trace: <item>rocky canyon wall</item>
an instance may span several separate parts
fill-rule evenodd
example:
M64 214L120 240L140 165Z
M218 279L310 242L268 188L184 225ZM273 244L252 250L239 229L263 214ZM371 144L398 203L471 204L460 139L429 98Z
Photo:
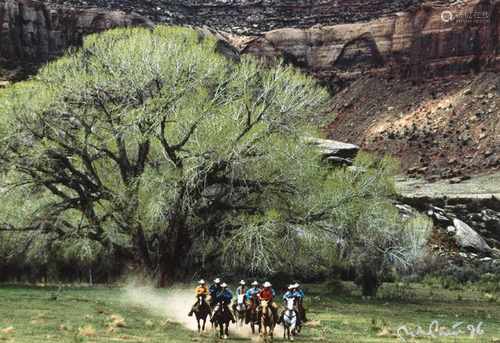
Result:
M164 22L174 24L188 24L198 26L207 26L216 29L241 34L255 34L279 28L294 27L309 27L317 24L328 25L365 21L388 14L408 9L422 2L422 0L151 0L145 1L123 0L50 0L48 2L77 6L91 6L104 7L126 11L135 11L150 18L156 22Z
M101 9L84 9L61 7L57 6L49 7L40 2L28 0L6 0L0 2L0 63L7 65L19 65L42 62L62 54L67 47L81 45L83 35L96 32L119 26L148 25L148 20L136 14L130 14L120 11L109 11Z
M41 2L33 0L0 0L0 57L4 64L20 64L28 62L43 62L62 53L67 46L80 45L83 35L117 26L142 25L149 23L149 18L157 22L205 26L230 32L251 32L253 36L234 35L232 41L243 52L266 57L281 57L326 81L352 80L365 73L393 75L404 78L444 76L482 70L498 70L500 0L466 0L451 6L445 1L431 1L423 4L418 0L387 1L383 0L209 0L156 0L142 1L120 0L52 0ZM280 28L267 32L262 31L273 28Z
M311 72L319 78L330 80L338 78L345 79L355 79L358 75L367 73L396 75L402 77L431 77L499 69L500 2L496 0L471 0L452 6L436 3L424 4L411 10L376 19L368 22L327 26L317 26L305 29L297 28L289 28L270 31L261 36L235 41L242 51L264 57L281 57Z

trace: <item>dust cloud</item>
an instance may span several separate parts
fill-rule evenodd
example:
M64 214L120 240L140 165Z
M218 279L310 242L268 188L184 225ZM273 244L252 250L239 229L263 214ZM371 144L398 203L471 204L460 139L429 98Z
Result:
M134 286L130 285L125 288L125 299L126 303L142 307L149 311L154 315L163 316L168 319L179 323L188 329L193 331L197 331L197 323L195 317L188 317L188 313L195 300L194 289L189 289L185 287L172 287L167 290L159 290L149 286ZM251 339L253 341L261 341L257 334L252 336L251 329L247 324L241 327L237 324L231 324L229 328L229 334ZM281 326L276 326L274 337L283 337L283 330ZM207 327L206 332L210 333L212 331L209 319L207 319Z

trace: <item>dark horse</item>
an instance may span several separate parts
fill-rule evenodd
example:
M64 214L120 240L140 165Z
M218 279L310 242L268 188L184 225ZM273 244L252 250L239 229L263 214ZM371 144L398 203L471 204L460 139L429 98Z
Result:
M255 326L260 324L259 323L258 313L257 309L259 305L259 301L257 296L253 296L249 303L247 307L245 322L246 324L250 324L252 332L252 334L255 334Z
M196 316L198 327L198 332L205 331L206 320L209 315L211 315L211 310L209 305L205 300L204 296L199 296L196 308L194 311L195 316Z
M214 326L216 330L218 325L219 328L219 337L224 339L228 339L228 333L229 323L232 317L227 306L223 303L219 303L215 306L213 315L211 319Z

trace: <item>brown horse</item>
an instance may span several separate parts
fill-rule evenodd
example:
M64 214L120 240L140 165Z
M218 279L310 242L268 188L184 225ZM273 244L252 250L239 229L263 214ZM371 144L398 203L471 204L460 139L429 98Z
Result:
M211 311L210 307L208 303L203 296L199 296L196 308L194 311L194 313L196 317L198 328L198 332L205 331L206 320L209 315L211 315Z
M257 296L253 296L249 303L247 307L245 322L246 324L250 324L251 330L252 330L252 334L255 334L255 326L260 324L259 323L258 313L257 309L259 305L259 301Z
M269 302L261 299L259 314L260 315L259 322L259 331L266 341L269 336L272 342L273 339L274 329L276 325L277 319L274 315L273 311L271 310Z
M213 315L211 319L215 329L217 330L217 327L219 327L219 337L223 339L228 339L228 333L229 323L232 317L228 307L221 303L220 303L215 306Z

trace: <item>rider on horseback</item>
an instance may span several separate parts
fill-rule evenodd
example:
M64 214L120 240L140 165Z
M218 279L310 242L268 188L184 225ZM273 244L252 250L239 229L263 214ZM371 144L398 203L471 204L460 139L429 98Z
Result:
M222 291L221 282L222 281L218 278L217 278L213 281L214 283L209 287L210 301L210 305L213 307L216 303L216 297L218 293Z
M252 307L253 306L257 304L253 303L256 301L254 300L258 300L258 295L260 294L261 290L258 286L259 286L259 282L255 281L251 283L252 287L246 291L246 301L248 301Z
M215 298L216 304L219 304L224 307L224 311L225 310L230 314L231 320L234 324L236 321L234 315L231 310L230 311L229 305L231 302L233 295L229 289L227 287L229 286L225 283L220 284L221 289L217 294L216 292Z
M193 312L195 312L199 305L199 301L201 297L203 303L204 302L205 302L207 295L208 297L209 291L204 280L203 279L198 282L198 285L195 290L196 300L196 301L193 305L188 315L188 316L192 316Z
M294 298L294 291L293 284L290 284L288 287L288 291L283 295L283 299L286 305L286 300L292 298ZM282 311L280 316L278 320L278 324L280 324L283 320L284 315L286 310L286 306L285 309Z
M246 305L246 292L247 294L246 282L243 280L241 280L239 284L241 285L236 289L236 302L234 302L232 308L233 308L233 312L236 312L238 299L241 296L243 296L243 304Z
M279 318L278 317L277 313L278 307L274 302L273 300L276 295L276 293L272 287L272 284L267 281L263 284L263 288L258 295L258 298L261 300L267 301L275 318Z
M247 290L246 286L246 282L243 280L241 280L239 284L241 285L237 288L236 293L238 295L246 294Z

